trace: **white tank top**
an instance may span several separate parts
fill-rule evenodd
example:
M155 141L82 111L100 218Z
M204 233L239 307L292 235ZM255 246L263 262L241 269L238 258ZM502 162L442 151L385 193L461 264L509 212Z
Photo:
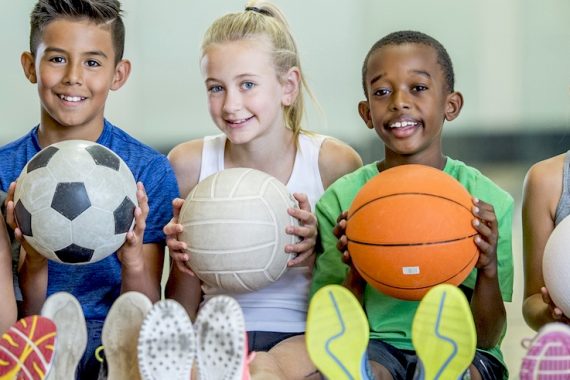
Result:
M289 268L278 281L264 288L253 292L242 294L229 294L237 300L242 308L245 319L247 331L296 332L304 332L305 328L309 288L311 279L311 268L306 266ZM324 192L318 164L318 159L321 145L327 136L313 134L309 135L299 134L299 144L291 176L286 186L291 193L298 192L307 194L313 211L317 201ZM208 136L203 139L202 161L199 182L208 176L224 169L224 154L226 139L224 134L213 136ZM218 290L203 286L204 295L204 303L213 296L223 293Z

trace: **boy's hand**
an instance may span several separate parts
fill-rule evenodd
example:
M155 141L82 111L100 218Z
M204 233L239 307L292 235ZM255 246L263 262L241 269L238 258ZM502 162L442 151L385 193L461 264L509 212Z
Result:
M296 257L288 261L288 267L299 265L307 265L311 267L314 262L314 256L317 234L317 221L316 217L311 211L311 206L306 194L300 193L294 193L293 195L299 204L299 208L289 208L287 213L299 220L299 226L287 226L286 233L290 235L295 235L301 238L300 242L293 244L287 244L285 247L285 252L290 253L295 253Z
M478 247L479 251L479 258L476 264L476 267L480 273L490 278L497 277L497 254L498 232L498 225L496 215L493 206L476 198L472 198L474 206L472 211L475 218L472 223L479 234L475 238L475 243Z
M344 286L351 290L360 301L366 285L365 280L354 266L349 252L347 248L348 244L347 238L345 234L348 212L344 211L338 216L336 225L333 229L333 233L338 239L337 244L337 248L342 254L342 261L350 267L345 280Z
M125 242L117 252L118 257L122 264L131 268L135 269L144 267L144 259L142 254L144 233L146 226L146 219L149 213L148 198L142 183L138 181L137 186L137 193L136 193L138 204L134 211L135 223L133 230L127 233Z
M189 256L187 252L187 243L178 240L178 234L183 231L183 227L178 221L180 211L184 203L184 199L177 198L172 201L173 211L173 217L163 229L163 231L166 236L166 243L168 247L169 254L178 269L183 273L195 276L194 272L185 264L189 260Z
M556 306L550 296L546 287L541 287L541 293L543 302L548 305L551 316L555 321L560 322L567 324L570 324L570 319L566 316L564 314L562 310Z
M16 182L12 182L9 187L5 203L6 207L6 223L14 232L14 236L21 245L25 252L23 257L20 258L26 260L28 267L36 270L48 265L48 261L46 257L42 255L27 242L18 226L16 222L15 213L14 194L16 186Z

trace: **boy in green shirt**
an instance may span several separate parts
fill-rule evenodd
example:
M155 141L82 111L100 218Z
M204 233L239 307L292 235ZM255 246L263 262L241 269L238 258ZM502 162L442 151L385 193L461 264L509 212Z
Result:
M421 164L438 168L457 179L473 195L473 225L479 234L474 239L480 253L476 268L460 286L469 301L476 327L477 347L475 358L466 373L473 379L508 378L508 373L500 349L500 344L506 330L506 313L503 301L510 301L512 296L513 272L511 240L511 228L513 205L513 198L477 170L444 155L442 151L441 135L444 122L454 120L459 114L463 104L463 96L454 90L454 75L451 61L444 47L431 37L419 32L403 31L390 34L375 43L364 60L362 78L366 100L359 102L359 112L367 127L375 130L385 146L385 160L367 165L341 178L328 188L316 206L319 227L320 243L313 276L311 295L327 284L342 284L351 290L363 306L370 328L370 341L367 352L372 377L379 379L405 379L413 377L418 360L411 338L412 320L420 302L399 300L379 292L366 283L350 263L344 233L346 214L354 198L364 184L381 171L400 165Z

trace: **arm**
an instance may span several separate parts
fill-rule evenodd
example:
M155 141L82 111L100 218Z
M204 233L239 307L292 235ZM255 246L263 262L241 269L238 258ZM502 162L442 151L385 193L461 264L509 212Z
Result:
M16 322L17 314L16 302L14 292L12 268L12 259L10 243L5 222L3 217L0 217L0 297L3 301L0 311L0 332L6 331L12 324Z
M183 305L190 316L194 320L201 300L201 285L199 279L187 268L185 263L188 259L188 255L185 251L187 247L186 243L177 240L177 234L183 231L183 226L178 223L178 215L183 203L183 199L178 199L173 201L174 216L164 229L167 239L166 239L172 261L170 272L165 291L166 297L174 299ZM175 173L180 191L181 197L185 199L199 180L202 149L203 144L202 140L193 140L177 146L167 155Z
M536 164L529 170L525 178L523 189L522 222L523 230L524 296L522 311L526 322L532 329L537 330L547 323L555 321L569 322L560 309L555 306L550 300L545 285L542 270L542 262L545 245L554 228L555 215L556 209L562 190L562 178L564 158L563 154Z
M499 285L497 250L499 231L497 217L493 206L480 200L474 200L473 213L475 217L473 224L478 233L474 240L479 250L479 258L476 264L477 270L477 277L471 302L471 306L477 333L477 347L485 349L492 348L498 343L505 326L506 318L506 312Z
M146 226L146 218L149 212L148 199L144 190L143 184L139 182L137 185L137 198L139 205L135 210L135 225L132 231L127 234L126 241L117 253L122 265L122 284L121 293L129 291L137 291L146 295L153 302L160 300L160 281L162 273L163 263L163 245L155 243L151 244L143 244L144 233Z

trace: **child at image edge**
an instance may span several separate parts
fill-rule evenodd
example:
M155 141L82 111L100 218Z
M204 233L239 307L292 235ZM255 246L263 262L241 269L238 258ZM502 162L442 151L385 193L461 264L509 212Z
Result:
M419 32L402 31L389 34L375 43L365 58L362 71L362 81L366 99L359 103L359 112L367 127L374 130L384 143L385 160L366 165L343 177L328 188L316 206L321 250L317 254L311 294L327 284L343 284L353 291L363 305L370 328L370 339L367 352L370 368L376 379L407 379L412 377L418 360L411 341L411 324L419 302L399 300L379 292L365 283L354 267L345 265L343 260L350 262L346 248L346 237L342 233L346 225L346 211L362 186L381 171L400 165L421 164L440 169L457 179L474 196L473 225L478 232L475 242L481 252L476 268L460 286L470 303L477 332L477 349L475 358L469 369L472 378L494 379L507 378L508 374L499 346L506 329L506 314L503 301L511 301L513 274L511 243L512 197L475 169L444 155L442 151L441 133L444 122L454 120L459 114L463 104L463 96L454 90L454 75L451 61L444 47L431 37ZM336 227L340 242L333 231Z
M181 193L184 198L196 184L208 176L226 168L247 167L263 171L279 179L299 201L300 209L289 209L290 214L300 220L301 227L287 226L287 233L301 237L301 243L287 246L285 251L299 255L289 262L289 269L278 281L265 288L247 294L229 294L239 302L244 314L249 350L257 352L249 368L252 378L304 378L315 370L306 353L304 336L307 308L307 302L317 230L316 219L311 209L326 188L338 178L362 165L361 159L353 149L335 139L301 130L304 82L296 46L283 16L275 6L264 2L254 1L247 3L245 11L225 15L214 21L206 33L202 45L201 68L207 92L210 115L223 134L186 142L176 147L170 152L169 157L177 177ZM167 288L167 295L182 303L194 319L201 301L200 282L189 274L185 264L189 256L184 251L186 244L174 239L182 227L174 220L165 229L168 245L176 264L172 268ZM204 301L224 291L204 286ZM181 207L183 200L175 201L175 209Z
M135 211L135 229L127 235L127 241L118 252L98 262L86 265L66 265L47 261L22 240L20 229L14 229L25 250L25 259L19 274L25 315L38 314L47 296L59 291L65 291L74 295L82 305L88 328L88 346L78 369L78 379L97 379L99 365L94 355L95 348L101 345L101 332L104 320L114 300L123 292L134 290L144 293L153 301L159 300L164 250L164 235L161 228L172 218L171 200L178 196L176 179L166 157L136 140L104 118L105 105L109 90L117 90L125 84L131 69L130 61L122 59L125 35L119 2L115 0L38 0L31 14L30 51L22 53L21 62L26 78L37 87L41 106L40 123L23 137L0 148L0 190L8 191L8 214L13 216L13 183L29 159L43 148L59 141L74 139L94 141L113 150L126 162L138 183L137 195L139 206Z

